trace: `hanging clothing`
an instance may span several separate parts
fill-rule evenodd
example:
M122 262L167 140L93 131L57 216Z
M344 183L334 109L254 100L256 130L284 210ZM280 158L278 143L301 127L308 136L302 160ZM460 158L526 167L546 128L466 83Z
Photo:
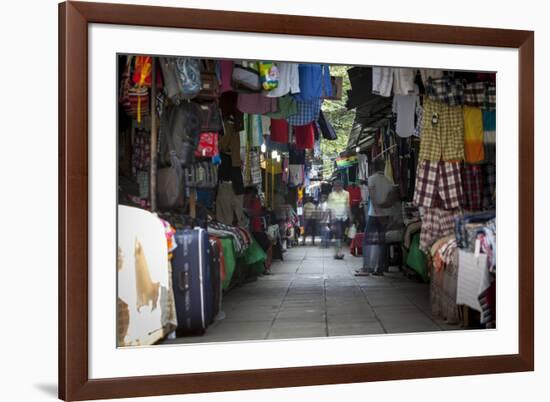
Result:
M277 112L278 108L276 98L270 98L265 96L261 93L238 93L237 107L241 112L245 113L261 115L266 113L273 112Z
M411 68L393 68L393 95L407 95L415 93L415 86L414 79L415 81L416 70Z
M455 79L448 76L444 76L441 78L429 78L425 86L426 93L430 100L445 103L451 106L459 106L464 104L464 84L462 79Z
M425 98L419 159L424 160L438 161L442 159L446 161L464 159L464 118L462 107L456 106L451 106Z
M288 182L289 186L298 187L296 186L301 186L304 182L304 165L293 165L289 164L288 167Z
M296 101L292 95L286 95L279 98L277 98L277 102L278 110L275 112L266 113L265 116L270 117L274 119L285 119L297 113L297 106Z
M241 167L240 144L240 132L235 129L235 125L228 121L224 121L223 125L224 129L224 134L219 140L219 149L221 153L225 153L231 156L231 162L233 167Z
M300 80L298 67L300 66L297 63L275 62L279 72L279 77L278 86L272 90L265 93L267 97L275 98L282 97L290 93L295 94L300 93Z
M221 182L218 187L218 192L216 202L216 218L218 221L227 225L232 225L235 217L239 227L244 227L246 223L243 211L243 195L236 195L234 191L231 183L227 183Z
M232 91L233 89L232 85L233 61L225 60L219 60L219 69L220 81L219 90L220 94L225 92Z
M297 113L293 115L288 117L287 120L290 125L297 126L305 125L318 119L320 113L322 102L322 98L318 98L308 101L296 101L297 109Z
M288 144L289 140L289 125L286 119L271 119L270 130L270 141L278 143Z
M478 163L484 161L484 135L482 113L481 109L476 107L464 106L463 110L464 130L464 160L468 163Z
M328 97L332 95L329 65L324 64L299 64L299 79L300 93L295 95L295 99L299 101L311 101L317 99L317 98Z
M313 122L302 126L293 126L294 132L296 145L296 149L312 149L314 146L314 133Z
M415 205L423 207L442 207L449 210L460 207L463 201L463 189L462 185L460 163L456 162L446 162L442 161L436 162L423 160L419 162L417 171L415 191L413 201Z
M462 177L464 200L464 209L471 211L481 211L483 208L483 170L481 165L475 165L465 164L463 168Z
M357 153L358 163L358 173L357 177L360 182L363 182L368 180L369 173L368 168L368 158L366 154L360 153L358 155Z
M397 114L396 129L396 134L399 136L404 138L409 137L414 134L415 128L415 108L417 100L417 95L395 95L393 99L393 112Z
M443 70L435 69L431 69L421 68L423 69L419 69L421 77L422 82L424 86L427 85L429 77L430 78L435 79L442 78L444 73Z
M439 208L426 208L422 217L422 222L419 247L421 251L428 253L432 245L439 239L455 232L455 219L461 215L460 209L453 209L447 210Z
M378 95L382 96L387 97L391 96L391 92L393 83L393 69L390 67L372 67L372 93Z
M482 114L483 124L483 135L484 153L485 161L493 163L496 163L496 112L494 111L483 110Z

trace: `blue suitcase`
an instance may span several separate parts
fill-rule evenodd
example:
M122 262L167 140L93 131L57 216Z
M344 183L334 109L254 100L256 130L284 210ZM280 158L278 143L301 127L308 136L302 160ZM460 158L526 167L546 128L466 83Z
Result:
M201 228L178 230L175 235L177 246L173 253L172 266L174 293L178 323L177 331L181 334L199 334L204 333L214 314L214 299L210 265L210 246L207 231Z

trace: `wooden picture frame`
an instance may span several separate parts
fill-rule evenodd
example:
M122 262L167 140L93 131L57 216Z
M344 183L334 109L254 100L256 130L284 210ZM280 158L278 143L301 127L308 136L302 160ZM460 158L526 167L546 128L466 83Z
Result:
M531 371L534 367L534 32L528 31L342 19L130 5L68 2L59 5L59 398L66 400L113 398L315 385L510 372ZM103 379L90 379L88 373L88 106L88 27L91 23L147 26L364 39L502 47L519 49L519 231L519 335L519 354L321 366Z

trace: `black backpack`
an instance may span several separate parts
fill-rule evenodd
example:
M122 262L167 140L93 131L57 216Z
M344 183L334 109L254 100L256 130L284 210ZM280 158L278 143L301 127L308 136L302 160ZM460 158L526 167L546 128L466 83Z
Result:
M201 112L200 108L196 103L183 101L179 104L166 106L162 114L160 129L160 163L166 165L173 165L177 163L182 166L188 166L194 163L194 152L198 145L199 137L201 126Z

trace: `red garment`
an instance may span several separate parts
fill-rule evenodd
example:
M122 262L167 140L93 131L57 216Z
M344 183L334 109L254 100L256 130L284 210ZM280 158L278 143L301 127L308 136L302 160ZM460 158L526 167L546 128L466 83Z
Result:
M285 144L289 142L288 131L289 133L289 127L288 123L286 119L271 119L270 138L271 141L279 143L283 143Z
M299 126L294 126L294 131L296 142L296 149L313 149L314 145L315 138L315 133L313 125L315 123L311 122L311 123L305 125Z
M263 232L261 217L262 213L262 206L260 200L256 198L251 199L247 208L250 219L250 228L252 232Z
M348 194L349 192L349 197L350 207L357 205L359 205L362 200L362 197L360 187L355 185L352 185L347 188Z

